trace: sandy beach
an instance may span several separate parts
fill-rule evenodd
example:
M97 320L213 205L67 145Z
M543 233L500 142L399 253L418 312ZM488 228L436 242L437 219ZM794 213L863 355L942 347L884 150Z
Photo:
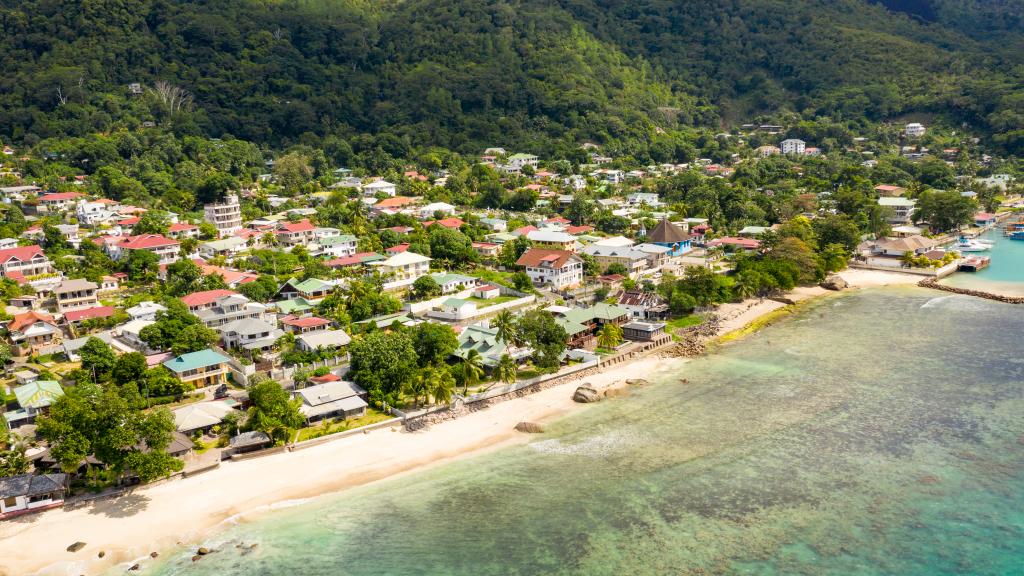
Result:
M432 426L428 431L410 433L386 428L321 444L308 449L238 462L228 462L209 473L141 488L130 495L73 510L56 510L21 517L0 523L0 574L14 576L32 574L95 575L115 565L140 561L144 567L151 551L161 552L180 543L196 544L226 519L287 500L309 498L376 481L416 469L531 439L529 435L513 431L519 421L543 421L585 408L570 399L580 379L559 384L532 395L499 403L480 411ZM671 370L685 359L648 356L584 378L599 389L618 385L638 375L653 379L658 372ZM770 300L750 300L719 307L721 334L737 330L785 304ZM855 288L917 283L919 277L904 274L863 270L848 270L840 274ZM788 296L795 302L829 293L820 287L799 288ZM87 545L76 553L67 552L66 547L80 540Z

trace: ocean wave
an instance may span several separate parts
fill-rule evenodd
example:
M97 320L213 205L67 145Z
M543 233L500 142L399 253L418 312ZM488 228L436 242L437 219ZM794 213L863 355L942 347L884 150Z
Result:
M932 298L920 306L923 309L934 309L946 311L979 312L991 309L992 305L982 300L973 297L957 295L950 295Z
M258 506L230 516L221 521L221 524L227 524L234 525L238 524L241 519L248 515L263 512L291 508L303 505L312 501L314 498L302 498L298 499L289 499L283 500L269 504Z
M559 439L548 439L528 444L529 448L539 453L591 457L602 457L614 454L646 442L648 435L640 432L624 429L585 438L577 442L570 442Z

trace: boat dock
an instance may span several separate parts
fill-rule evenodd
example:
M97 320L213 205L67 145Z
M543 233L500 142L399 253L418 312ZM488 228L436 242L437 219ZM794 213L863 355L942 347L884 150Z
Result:
M961 260L957 267L958 271L969 272L976 272L989 266L991 262L990 257L976 256L968 256L961 259Z

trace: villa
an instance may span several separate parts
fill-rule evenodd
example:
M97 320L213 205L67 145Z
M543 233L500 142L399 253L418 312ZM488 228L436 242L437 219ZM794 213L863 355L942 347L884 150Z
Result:
M210 349L206 349L184 354L163 362L163 366L170 370L182 383L190 385L195 388L222 384L226 382L226 377L228 369L229 358Z
M359 417L364 415L368 406L367 401L367 391L356 384L342 380L336 380L304 388L296 391L295 395L303 401L299 409L306 418L308 424L328 418L339 418L346 419Z

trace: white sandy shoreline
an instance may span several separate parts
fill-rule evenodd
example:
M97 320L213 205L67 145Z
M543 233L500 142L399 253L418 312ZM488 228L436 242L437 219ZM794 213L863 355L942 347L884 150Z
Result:
M63 575L98 574L117 564L147 558L151 551L163 552L181 543L198 543L229 518L264 510L277 503L324 495L516 443L527 443L532 437L513 431L519 421L543 421L583 409L570 398L579 381L569 381L524 397L502 402L480 411L432 426L428 432L409 433L382 429L321 444L308 449L239 462L230 462L213 471L193 477L140 488L130 495L73 510L59 509L0 523L0 575L19 576L30 574ZM606 388L639 376L653 379L653 374L677 368L685 359L647 356L583 379L598 388ZM720 334L739 329L785 304L766 299L720 306ZM848 270L840 273L854 288L915 283L920 279L912 275L864 270ZM822 288L800 288L789 295L795 301L827 294ZM87 546L75 554L65 551L67 546L77 541L85 542Z

